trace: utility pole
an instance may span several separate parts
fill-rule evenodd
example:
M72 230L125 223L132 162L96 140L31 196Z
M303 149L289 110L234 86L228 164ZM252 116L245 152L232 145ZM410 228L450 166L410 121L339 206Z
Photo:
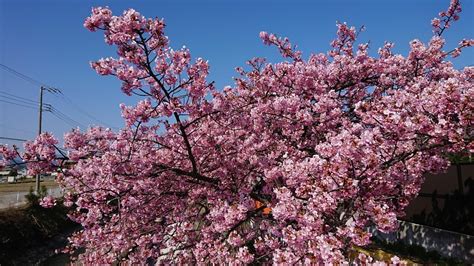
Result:
M42 120L43 102L43 94L45 87L41 86L40 88L40 92L39 111L39 123L38 132L38 136L41 135L42 131ZM36 188L35 190L37 195L39 195L40 191L40 179L41 175L40 174L36 174Z
M43 94L45 90L51 93L58 94L58 93L62 93L61 90L57 89L57 88L41 86L40 89L39 109L39 119L38 132L38 136L41 135L42 131L42 122L43 104ZM40 179L41 175L37 173L36 178L36 187L35 191L37 195L39 195L40 189ZM47 104L45 104L49 110L51 110L51 105Z

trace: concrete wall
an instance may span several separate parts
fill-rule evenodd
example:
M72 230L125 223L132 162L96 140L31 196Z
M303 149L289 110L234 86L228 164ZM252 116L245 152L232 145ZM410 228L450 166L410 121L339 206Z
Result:
M393 233L385 234L378 231L371 230L374 236L380 240L391 243L400 241L406 244L420 246L424 248L428 251L436 251L440 254L446 257L451 257L469 264L474 264L474 236L467 235L440 229L403 221L400 221L400 226L398 231Z
M436 251L440 254L446 257L451 257L469 264L474 264L474 235L459 233L464 230L472 231L474 221L470 218L471 213L474 207L474 202L470 202L474 192L474 164L451 165L445 173L434 175L427 175L420 191L419 195L406 209L406 215L400 223L400 227L398 231L389 234L385 234L371 229L371 231L376 238L391 243L400 241L406 244L420 246L424 248L428 251ZM444 230L439 227L449 228L451 230Z

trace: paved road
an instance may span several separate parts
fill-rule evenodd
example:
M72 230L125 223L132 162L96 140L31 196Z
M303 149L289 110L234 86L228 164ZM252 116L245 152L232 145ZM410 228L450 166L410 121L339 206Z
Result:
M27 202L25 196L30 192L8 192L4 193L0 193L0 209L4 209L12 207L17 207L23 205ZM62 195L62 193L59 187L55 188L49 188L48 191L48 195L51 195L55 197L58 197Z

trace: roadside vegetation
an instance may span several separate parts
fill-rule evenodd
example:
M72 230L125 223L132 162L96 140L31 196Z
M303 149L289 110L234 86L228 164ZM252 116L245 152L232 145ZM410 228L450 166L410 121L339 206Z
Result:
M12 208L0 211L0 265L30 265L40 263L53 255L56 249L60 249L66 245L68 235L79 227L77 224L68 219L66 215L68 210L62 204L58 204L52 208L47 209L43 208L39 205L39 199L46 195L47 187L43 185L40 195L36 195L31 191L27 196L28 204L20 208Z

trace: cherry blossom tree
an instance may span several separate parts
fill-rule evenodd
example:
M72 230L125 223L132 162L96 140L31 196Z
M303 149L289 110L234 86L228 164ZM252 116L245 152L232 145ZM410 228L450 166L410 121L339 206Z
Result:
M122 91L128 95L138 95L143 98L134 106L120 105L126 126L117 132L101 127L93 127L84 132L75 129L64 136L68 160L75 163L69 168L63 168L57 180L65 190L64 204L73 208L70 217L84 227L70 238L69 251L86 248L80 259L87 263L110 263L124 261L138 263L295 264L343 263L351 261L350 254L354 247L370 244L369 226L386 233L397 229L397 218L404 215L403 210L418 192L426 174L443 171L449 164L445 154L474 150L473 116L474 112L474 66L456 70L448 58L460 55L463 48L474 45L474 40L463 40L452 49L446 49L442 34L458 17L462 9L458 0L452 0L449 9L432 20L433 36L428 43L413 39L407 56L394 54L388 41L374 57L369 55L369 44L357 42L358 30L345 24L337 24L337 36L327 53L312 54L305 58L288 40L262 31L260 37L266 45L276 46L284 60L273 64L260 57L249 60L246 68L236 68L241 77L235 79L235 85L218 90L208 81L209 65L203 58L192 59L188 48L172 49L164 32L165 24L162 19L146 19L132 8L115 17L109 8L94 8L84 24L88 30L104 32L106 43L116 47L118 56L101 59L90 64L98 74L114 76L122 81ZM46 133L27 145L25 159L32 161L30 171L49 169L54 157L56 140ZM0 150L6 160L17 154L5 145ZM362 254L356 260L364 264L371 259ZM54 199L43 199L45 206L54 206Z

